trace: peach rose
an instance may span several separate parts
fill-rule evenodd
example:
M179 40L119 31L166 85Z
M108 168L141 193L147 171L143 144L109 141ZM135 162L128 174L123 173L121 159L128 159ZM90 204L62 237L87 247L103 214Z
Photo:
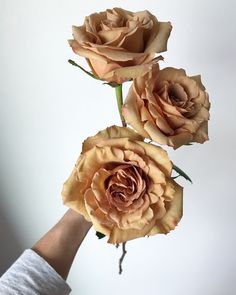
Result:
M144 74L150 69L155 53L166 51L167 47L167 41L172 28L170 22L159 22L149 11L143 11L135 13L119 8L112 8L103 12L91 14L85 18L84 25L78 27L72 26L74 40L69 40L69 43L75 53L86 58L94 74L100 78L109 82L115 82L119 84L123 82Z
M175 149L185 144L192 142L197 142L202 143L208 140L208 129L209 111L210 105L208 96L202 83L200 76L188 77L183 69L166 68L161 71L157 64L152 70L144 76L136 79L130 89L124 105L122 112L126 122L132 126L139 134L146 138L149 138L158 143L164 145L169 145Z
M82 214L87 220L92 222L96 230L109 237L108 243L116 244L140 237L152 235L159 233L166 233L175 228L182 216L182 188L176 182L171 179L172 165L165 151L161 148L154 145L143 142L143 138L135 132L126 127L121 127L113 126L100 132L95 137L89 137L83 144L82 152L69 179L64 183L62 194L64 203L69 207Z

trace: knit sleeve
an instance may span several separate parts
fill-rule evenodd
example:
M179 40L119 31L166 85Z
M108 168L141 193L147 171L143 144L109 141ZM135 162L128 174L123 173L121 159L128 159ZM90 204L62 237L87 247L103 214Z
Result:
M40 256L30 249L28 249L23 253L0 279L0 294L9 295L51 295L66 295L70 293L71 289L62 277Z

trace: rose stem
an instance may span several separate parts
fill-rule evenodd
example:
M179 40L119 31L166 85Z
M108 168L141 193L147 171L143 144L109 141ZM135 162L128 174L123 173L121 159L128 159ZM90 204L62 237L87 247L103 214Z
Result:
M122 244L122 250L123 252L121 258L119 260L119 274L122 274L123 269L122 268L122 263L127 252L125 246L126 246L126 242L125 242L123 243Z
M117 104L121 120L123 128L124 127L128 126L127 125L122 114L123 99L122 88L122 84L118 85L120 86L115 87L116 94Z
M120 86L115 87L117 103L118 108L122 124L123 127L126 127L127 125L122 114L123 98L122 88L122 84L118 85ZM123 270L122 267L122 263L127 252L125 246L126 246L126 242L125 242L123 243L122 244L122 255L119 260L119 274L122 274ZM119 245L119 244L117 244L116 246L118 249Z

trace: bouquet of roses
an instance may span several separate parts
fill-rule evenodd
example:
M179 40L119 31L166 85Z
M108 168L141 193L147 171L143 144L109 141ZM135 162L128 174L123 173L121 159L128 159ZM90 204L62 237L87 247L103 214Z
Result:
M121 264L126 252L125 245L127 241L141 237L167 233L174 229L181 219L183 210L183 189L175 180L176 174L182 176L191 181L189 177L169 159L167 153L160 145L167 145L176 149L184 145L189 145L195 142L202 143L208 140L209 99L201 80L200 76L189 77L184 70L171 67L160 69L159 62L164 58L155 54L167 51L167 42L172 29L171 22L159 22L156 17L147 11L143 11L135 13L119 8L113 8L99 13L95 13L85 18L84 25L77 27L73 25L73 38L69 43L75 54L85 57L92 71L88 71L73 61L69 60L72 65L76 66L95 79L103 81L115 90L122 126L111 126L84 141L82 147L82 151L70 176L63 186L62 197L66 205L83 215L85 219L92 222L99 238L108 236L108 243L117 245L123 243L123 254L120 261L120 274L122 270ZM122 83L133 82L123 104Z

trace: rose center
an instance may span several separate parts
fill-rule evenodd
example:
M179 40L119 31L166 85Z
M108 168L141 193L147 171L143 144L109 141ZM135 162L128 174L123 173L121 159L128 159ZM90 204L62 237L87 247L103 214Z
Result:
M170 99L173 104L180 107L184 107L188 101L188 97L184 89L181 85L177 83L174 83L170 85L168 89L168 95Z
M147 178L142 169L133 165L121 165L113 169L111 176L107 179L105 184L106 186L106 194L108 202L112 205L116 207L125 207L129 206L144 195L146 190L146 184Z

